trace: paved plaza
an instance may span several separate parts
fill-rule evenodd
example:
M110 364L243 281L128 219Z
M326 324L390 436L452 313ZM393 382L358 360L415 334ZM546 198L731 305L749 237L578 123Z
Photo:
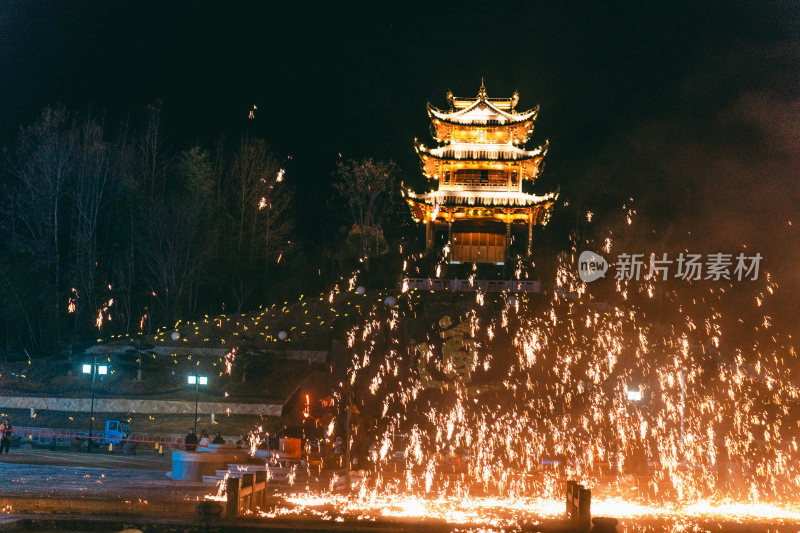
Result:
M7 513L88 513L95 514L118 513L146 513L168 511L173 514L193 514L197 502L214 487L200 483L171 481L166 475L170 468L170 459L166 456L128 456L103 453L83 453L37 450L13 451L11 455L0 456L0 475L6 482L0 485L0 507Z

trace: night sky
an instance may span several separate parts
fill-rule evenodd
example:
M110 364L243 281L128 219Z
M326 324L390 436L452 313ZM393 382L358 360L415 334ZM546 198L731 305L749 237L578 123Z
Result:
M543 192L559 187L571 207L555 214L553 234L562 236L583 211L593 209L601 221L618 213L628 197L634 197L639 216L672 243L681 246L681 234L703 235L707 246L724 252L746 244L763 247L775 269L789 275L785 282L797 284L796 264L800 262L798 160L800 152L800 2L645 2L404 4L392 12L377 2L350 9L345 3L269 2L5 2L0 3L0 143L12 143L20 123L32 121L46 104L105 109L114 122L161 98L170 142L179 147L210 143L222 132L235 137L246 131L265 138L279 153L293 156L286 174L298 184L299 203L310 208L327 202L329 177L338 155L390 158L400 163L405 183L423 184L412 143L415 136L430 144L425 102L446 108L444 93L450 89L458 96L476 95L483 75L489 96L504 97L518 89L522 108L542 105L531 147L550 139L546 168L537 186ZM246 119L251 105L258 105L255 121Z

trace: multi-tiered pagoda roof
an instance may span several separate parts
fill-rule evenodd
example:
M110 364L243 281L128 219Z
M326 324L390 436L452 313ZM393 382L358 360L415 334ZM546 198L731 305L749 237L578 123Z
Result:
M507 257L513 222L527 223L530 244L533 225L546 223L557 194L535 195L523 191L523 181L533 182L537 178L548 147L547 143L529 150L526 145L532 135L538 107L521 112L517 111L518 93L509 98L489 98L483 83L476 98L457 98L448 92L447 97L450 108L446 111L427 104L433 138L438 146L430 147L415 141L415 148L421 160L423 174L433 182L433 191L422 193L406 190L404 195L416 220L425 223L428 230L428 248L432 246L436 231L446 227L456 261L503 262ZM498 244L498 239L485 235L501 233L505 222L506 245ZM502 247L502 252L480 248L485 246ZM478 243L491 242L473 249L472 240Z

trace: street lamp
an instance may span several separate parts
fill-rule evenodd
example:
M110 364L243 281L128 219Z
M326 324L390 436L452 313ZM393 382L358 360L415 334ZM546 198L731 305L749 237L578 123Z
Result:
M194 430L195 436L197 433L197 418L198 412L199 390L199 386L202 385L204 386L208 384L208 377L204 376L194 375L195 374L187 376L188 384L195 386L195 405L194 426Z
M98 364L95 358L91 364L82 364L82 373L92 375L92 382L91 405L90 414L89 437L88 441L87 452L91 451L92 440L93 436L93 425L94 403L95 395L96 375L107 375L108 371L108 366L104 364Z

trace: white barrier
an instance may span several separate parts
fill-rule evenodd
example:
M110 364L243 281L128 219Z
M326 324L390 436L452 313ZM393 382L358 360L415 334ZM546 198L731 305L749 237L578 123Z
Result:
M479 290L486 292L536 293L541 293L541 284L538 280L534 281L528 280L468 280L454 279L450 280L429 278L408 278L403 281L403 287L412 290L423 290L465 292L475 292Z

